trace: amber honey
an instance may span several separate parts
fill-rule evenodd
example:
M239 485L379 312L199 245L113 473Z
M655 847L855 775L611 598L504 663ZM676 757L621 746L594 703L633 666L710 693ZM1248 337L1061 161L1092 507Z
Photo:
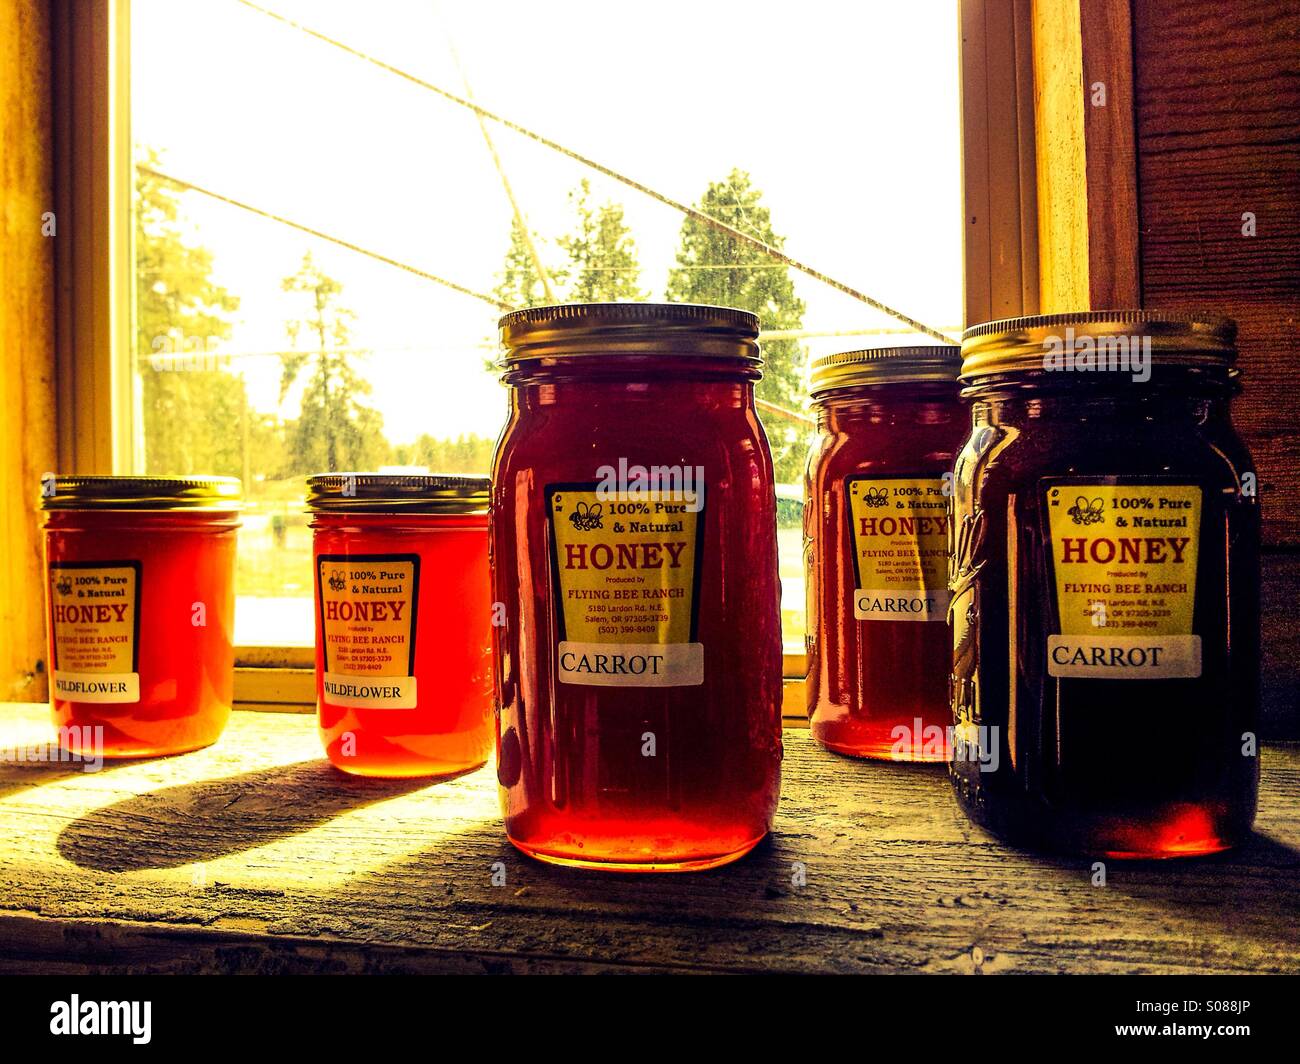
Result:
M102 752L105 757L131 757L181 753L214 743L230 716L233 698L234 564L241 487L235 479L212 477L60 476L46 478L41 501L45 516L46 593L51 709L61 740L77 754Z
M909 761L947 761L949 751L948 678L952 640L947 621L947 541L952 462L968 428L957 380L961 351L954 344L870 349L828 356L814 363L811 381L819 433L809 457L804 522L808 612L808 705L812 735L831 749L856 756Z
M328 758L335 766L357 775L396 777L449 775L484 764L492 746L491 613L487 553L488 478L441 475L338 473L310 477L308 503L312 511L316 644L316 678L319 731Z
M499 779L507 835L519 849L546 862L612 870L677 871L722 865L747 853L769 830L778 799L781 751L781 653L774 488L769 448L754 410L753 386L760 374L756 317L727 308L605 304L520 310L501 321L511 414L494 459L492 515L493 597L504 606L504 625L495 629Z

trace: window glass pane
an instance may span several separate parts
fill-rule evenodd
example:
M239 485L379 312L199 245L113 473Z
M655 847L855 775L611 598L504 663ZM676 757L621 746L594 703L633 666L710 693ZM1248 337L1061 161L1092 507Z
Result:
M777 466L784 630L788 644L802 645L801 479L810 430L805 389L809 357L907 336L906 324L522 132L485 119L434 89L475 100L484 107L664 196L695 207L931 327L954 334L960 319L960 192L955 4L879 5L661 2L648 7L567 0L545 8L517 3L434 4L423 0L267 0L275 11L429 84L421 85L234 0L132 0L131 102L136 164L136 341L138 454L149 473L217 472L243 476L249 505L239 552L239 643L311 643L309 540L301 477L325 469L404 467L486 473L506 402L494 371L496 305L562 300L664 298L745 306L761 314L769 373L758 391Z

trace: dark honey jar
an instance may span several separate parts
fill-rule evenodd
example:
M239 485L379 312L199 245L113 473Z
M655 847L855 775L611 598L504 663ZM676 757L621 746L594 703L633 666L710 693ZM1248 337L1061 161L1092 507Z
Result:
M947 624L947 521L953 460L967 433L967 416L959 395L960 348L938 344L869 349L826 356L812 364L811 386L819 433L809 458L804 519L808 614L808 706L812 736L839 753L894 760L947 761L950 718L947 692L952 640Z
M1159 858L1213 853L1241 843L1254 821L1258 780L1255 734L1259 699L1259 512L1252 462L1229 417L1230 399L1237 389L1233 322L1212 316L1142 311L1094 311L991 322L966 330L962 376L971 405L971 434L956 462L952 575L954 757L951 770L960 802L974 820L1011 839L1042 847L1114 857Z

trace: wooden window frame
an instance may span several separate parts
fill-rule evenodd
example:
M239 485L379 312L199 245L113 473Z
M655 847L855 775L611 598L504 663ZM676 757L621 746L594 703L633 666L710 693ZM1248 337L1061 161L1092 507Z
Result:
M76 223L57 249L55 309L58 394L57 436L59 468L85 472L133 467L140 445L132 366L117 353L130 349L133 334L131 186L114 177L130 171L129 0L51 0L55 115L55 187L59 213ZM1030 312L1037 308L1039 276L1035 161L1031 0L963 0L960 19L963 156L965 311L967 322ZM309 647L237 647L236 702L263 709L302 709L314 704L314 651ZM783 708L788 722L804 720L805 654L787 653L783 660L787 680Z
M132 347L132 275L131 184L112 180L131 166L128 0L52 0L51 13L54 119L54 177L56 212L64 229L55 246L55 362L58 402L58 467L84 473L126 470L134 466L133 395L130 364L116 354Z
M0 485L6 500L0 511L0 700L43 701L47 696L43 599L44 568L35 486L56 461L56 391L52 358L53 343L54 248L66 228L56 213L53 192L50 21L46 0L12 0L0 8L0 145L5 173L5 210L0 213L0 329L0 408L4 413L4 431L0 433Z
M961 0L959 5L963 212L964 325L1039 312L1040 279L1032 0Z
M140 415L132 365L120 352L132 350L134 336L132 182L120 177L131 172L129 0L50 0L55 205L63 230L55 248L54 355L57 399L56 428L58 469L87 473L134 469L141 451ZM311 647L257 646L236 648L235 702L255 708L305 710L315 706L314 653Z
M0 228L7 298L0 310L0 338L10 372L0 392L12 431L0 435L0 470L16 497L47 470L100 471L128 464L140 446L128 363L110 355L132 341L131 256L130 189L108 182L114 166L130 167L129 99L118 85L129 59L128 0L16 0L3 16L12 70L0 130L16 182L9 192L14 209ZM1140 105L1135 49L1154 62L1150 11L1138 0L959 0L965 323L1030 313L1144 304L1142 266L1177 253L1158 280L1166 293L1188 261L1186 219L1162 219L1151 250L1142 224L1141 121L1155 121ZM0 525L0 622L6 633L0 671L9 698L43 700L46 694L41 542L35 500L22 496ZM1297 580L1295 521L1280 521L1275 503L1271 527L1267 511L1264 595L1266 701L1285 716L1296 689L1295 642L1287 611ZM236 699L259 707L306 706L313 702L311 648L240 647ZM787 714L802 718L804 657L785 657ZM52 202L58 220L57 240L34 240L28 216ZM1280 484L1294 479L1277 471L1292 443L1255 426ZM1285 326L1274 322L1267 335L1255 320L1251 354L1261 366L1260 344ZM1107 85L1107 106L1091 107L1086 90L1099 81ZM1269 203L1281 171L1250 186ZM1270 258L1261 251L1248 261L1275 265L1282 259L1276 234Z

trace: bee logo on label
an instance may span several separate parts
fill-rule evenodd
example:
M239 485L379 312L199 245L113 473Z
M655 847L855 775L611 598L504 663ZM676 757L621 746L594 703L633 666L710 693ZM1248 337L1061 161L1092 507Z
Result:
M1067 512L1075 524L1085 526L1101 522L1104 518L1102 510L1104 501L1100 498L1089 500L1081 496L1076 498L1075 504Z
M580 500L574 509L569 515L569 520L577 531L591 531L603 528L602 517L602 506L599 502L590 505Z

